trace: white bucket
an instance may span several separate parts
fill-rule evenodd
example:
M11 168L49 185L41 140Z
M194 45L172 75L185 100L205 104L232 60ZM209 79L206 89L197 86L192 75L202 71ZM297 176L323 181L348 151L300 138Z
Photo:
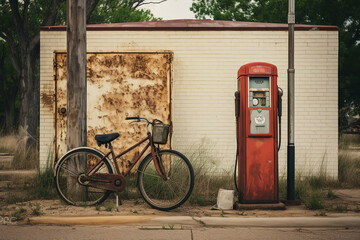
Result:
M228 210L233 209L234 201L234 190L230 190L222 189L220 188L218 193L217 200L217 208L223 210Z

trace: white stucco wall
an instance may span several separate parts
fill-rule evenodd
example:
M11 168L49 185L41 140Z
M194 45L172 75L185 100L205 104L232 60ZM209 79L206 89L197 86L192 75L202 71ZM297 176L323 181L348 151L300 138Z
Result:
M174 127L173 148L187 153L201 145L202 150L208 151L215 161L219 163L218 168L219 172L230 170L234 163L236 150L234 104L234 93L237 87L237 71L243 64L260 61L272 63L278 67L278 85L284 89L282 128L282 147L279 153L279 169L280 175L286 174L287 118L287 65L288 61L287 48L287 31L87 31L87 51L155 51L170 50L174 52L173 73L173 121ZM311 173L316 174L321 170L334 177L338 175L338 31L318 31L295 31L295 122L296 172L305 175ZM41 92L54 93L53 65L53 51L58 50L66 50L66 31L41 31L41 65L40 70ZM54 140L54 124L53 107L42 102L40 108L40 166L44 168Z

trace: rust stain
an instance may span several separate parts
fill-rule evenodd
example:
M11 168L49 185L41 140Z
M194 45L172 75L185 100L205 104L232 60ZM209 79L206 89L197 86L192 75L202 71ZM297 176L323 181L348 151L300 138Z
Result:
M51 109L53 108L54 98L54 93L51 91L47 91L45 92L45 91L40 93L40 100L44 107Z

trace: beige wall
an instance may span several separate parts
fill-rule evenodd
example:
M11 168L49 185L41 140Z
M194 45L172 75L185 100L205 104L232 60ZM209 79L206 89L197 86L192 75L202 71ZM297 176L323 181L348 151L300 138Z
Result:
M174 52L173 73L173 121L174 125L173 148L188 153L199 147L208 152L218 164L219 172L230 170L234 163L236 150L234 106L234 93L237 87L237 71L241 65L251 62L262 61L274 64L278 67L279 79L278 85L284 89L283 108L282 147L279 154L279 165L280 175L286 174L287 118L287 31L281 31L91 31L87 31L87 51L155 51L170 50ZM295 88L295 120L296 172L303 174L318 173L321 169L331 176L337 177L338 170L338 110L338 31L295 31L295 38ZM66 49L66 32L52 31L41 31L41 92L50 93L54 92L53 73L53 51ZM44 167L53 142L53 109L51 104L44 104L42 100L40 122L40 166Z

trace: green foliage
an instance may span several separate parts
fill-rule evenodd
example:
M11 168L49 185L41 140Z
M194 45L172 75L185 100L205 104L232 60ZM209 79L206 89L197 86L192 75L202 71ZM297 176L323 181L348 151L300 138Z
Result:
M150 21L160 20L159 18L155 18L151 11L149 10L138 9L131 6L128 6L123 3L125 1L111 0L100 0L97 6L91 15L88 23L94 24L97 23L110 23L127 22Z
M236 0L198 0L194 1L190 10L195 13L196 18L201 19L212 18L215 20L225 20L242 21L251 20L250 4L251 0L240 0L242 1Z

